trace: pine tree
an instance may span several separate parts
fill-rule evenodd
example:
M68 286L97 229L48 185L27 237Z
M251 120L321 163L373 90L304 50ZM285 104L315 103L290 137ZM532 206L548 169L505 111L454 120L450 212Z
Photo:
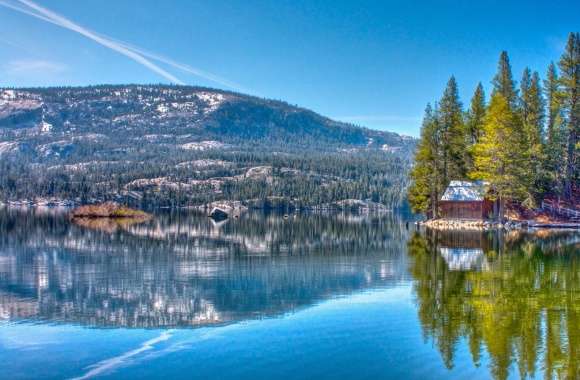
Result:
M580 33L570 33L565 51L560 60L559 65L561 74L560 81L562 92L562 103L567 129L566 146L564 187L563 192L565 197L569 199L572 198L573 184L577 185L580 180L580 163L578 158L580 150L578 139L580 135Z
M442 141L443 179L447 184L450 180L462 179L465 178L467 172L466 167L466 144L467 140L463 116L462 105L459 98L457 83L453 75L448 82L439 106L439 121L442 135L441 137Z
M503 206L506 199L511 199L523 201L528 197L524 170L525 156L520 152L526 148L522 146L523 137L519 128L520 121L518 115L513 112L507 99L499 92L495 92L492 96L485 118L483 134L480 140L474 147L474 169L470 174L471 178L489 181L492 191L492 198L499 199L500 208L499 213L501 219L503 216Z
M411 182L408 194L410 204L414 212L429 212L433 218L437 216L438 199L443 188L440 157L441 151L440 130L439 117L437 107L434 109L429 105L427 105L421 130L421 136L417 148L415 156L415 164L410 174Z
M492 96L499 92L508 102L513 111L516 108L518 95L515 82L513 78L511 67L508 55L506 51L502 51L498 63L498 70L492 82L493 88Z
M520 112L523 125L524 137L523 142L527 151L526 153L529 158L526 165L526 172L530 185L530 189L537 197L544 192L544 181L543 166L544 156L543 143L544 101L538 72L531 73L530 69L526 68L523 74L521 84Z
M478 142L482 135L484 119L486 110L485 97L484 89L481 83L478 83L478 85L471 100L470 107L467 113L466 118L467 148L466 161L467 173L473 169L473 146Z
M561 93L556 65L552 62L548 68L546 79L544 82L544 92L546 97L547 111L547 128L545 150L544 170L548 177L547 179L549 189L557 194L561 194L563 189L563 182L565 166L563 160L565 156L565 133L563 123L561 100Z
M485 95L483 87L481 83L478 83L470 104L470 108L467 114L466 123L469 140L469 144L473 145L478 141L482 134L484 117L485 117Z

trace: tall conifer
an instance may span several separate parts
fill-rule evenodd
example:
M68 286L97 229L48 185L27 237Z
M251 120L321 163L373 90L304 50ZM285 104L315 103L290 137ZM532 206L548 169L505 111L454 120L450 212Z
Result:
M544 190L545 185L543 169L544 152L543 145L544 101L538 72L531 73L530 69L526 68L523 74L521 84L520 112L523 125L524 138L523 142L527 150L528 161L525 168L529 184L530 190L537 198Z
M441 135L437 106L434 108L427 104L423 121L420 140L415 155L415 164L410 174L411 180L411 185L409 189L409 201L412 208L415 212L427 212L433 217L437 217L437 203L444 186L441 170L442 165L440 157L441 151L441 143L440 139Z
M466 146L467 140L465 127L463 117L462 105L459 98L457 82L453 75L449 80L439 105L439 121L442 135L441 137L442 141L443 179L447 184L450 180L463 179L466 175Z
M492 96L497 93L501 94L506 99L513 110L517 105L517 101L518 95L512 73L511 66L508 55L506 51L502 51L499 59L497 72L492 82L493 88Z
M501 93L495 92L492 96L485 118L483 135L479 142L474 146L474 170L469 174L472 178L485 180L489 182L493 191L492 195L500 200L500 218L503 214L503 207L505 199L513 199L522 201L528 198L524 177L525 160L520 151L526 147L520 146L523 139L518 125L519 119L516 113L512 111L508 101Z
M549 65L544 85L544 91L546 98L547 111L546 116L546 128L547 126L545 150L546 156L544 161L544 165L549 187L548 191L561 195L563 188L563 182L565 167L565 142L566 134L564 129L561 102L561 94L558 75L556 66L553 62Z
M470 107L466 115L467 152L466 157L467 162L466 164L468 173L473 169L473 147L480 139L483 133L483 126L485 114L485 95L483 87L479 82L470 103Z
M578 181L580 181L580 163L578 158L580 149L578 141L580 134L580 33L570 33L565 51L560 60L559 64L561 76L560 79L560 84L562 91L562 105L564 113L566 125L566 148L564 185L563 191L565 198L571 198L574 184L578 185Z
M470 144L475 144L482 135L486 104L485 103L485 95L483 87L481 83L478 83L470 104L470 108L467 115L466 125Z

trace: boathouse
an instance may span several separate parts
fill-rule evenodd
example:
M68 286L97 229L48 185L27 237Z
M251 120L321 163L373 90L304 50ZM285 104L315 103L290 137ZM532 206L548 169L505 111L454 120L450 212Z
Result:
M443 195L439 203L440 217L447 219L472 220L483 220L492 219L495 214L496 206L494 202L487 198L488 190L488 184L483 181L451 181Z

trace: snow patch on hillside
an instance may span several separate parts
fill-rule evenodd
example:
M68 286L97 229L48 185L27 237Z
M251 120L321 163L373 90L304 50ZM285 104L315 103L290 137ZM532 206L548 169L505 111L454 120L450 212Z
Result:
M18 149L18 145L20 145L16 142L0 142L0 156L14 151Z
M40 124L39 128L42 133L48 133L53 129L53 125L43 120Z
M391 146L387 144L383 144L381 148L381 150L386 151L384 152L394 153L401 150L402 147L400 146Z
M228 167L232 165L232 163L223 160L205 159L196 160L183 162L176 165L176 167L181 168L189 168L202 169L213 167Z
M209 106L209 109L206 111L212 112L216 110L224 101L226 97L222 94L217 93L201 92L196 94L198 98Z
M218 149L227 147L227 145L221 142L213 140L208 140L210 141L193 142L187 143L180 145L181 148L187 150L194 150L201 151L214 149Z

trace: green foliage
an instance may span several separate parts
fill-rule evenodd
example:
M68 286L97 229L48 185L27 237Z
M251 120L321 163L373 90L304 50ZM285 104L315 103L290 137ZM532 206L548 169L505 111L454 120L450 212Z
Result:
M502 51L499 59L497 72L492 82L493 88L492 96L499 92L507 101L512 110L516 108L517 104L518 95L513 77L510 63L508 55L506 51Z
M527 67L524 71L521 83L520 114L523 125L524 137L524 142L529 159L526 163L526 168L531 185L530 190L536 197L545 191L545 179L547 175L543 171L544 167L543 163L545 158L543 140L543 133L545 101L543 97L539 75L536 71L532 75L530 70Z
M467 162L467 172L471 171L473 168L472 148L479 140L483 134L483 127L486 110L485 93L482 84L478 82L478 85L471 100L470 107L466 116L466 124L468 143L468 151L466 156Z
M547 110L547 118L546 122L547 132L545 150L544 170L546 175L547 184L547 188L558 195L563 193L565 173L565 161L566 153L565 143L566 137L566 127L564 124L564 116L562 110L562 97L556 65L552 62L549 66L546 79L544 82L544 93L546 98Z
M501 53L497 72L492 81L493 88L491 100L487 107L482 84L478 85L471 100L470 107L463 118L455 78L450 79L445 90L436 119L437 123L428 122L434 119L431 111L426 113L412 177L412 184L409 195L412 205L416 211L432 210L431 214L437 217L437 198L451 180L477 179L489 182L491 189L490 198L500 199L500 211L505 200L518 202L527 207L535 207L545 195L562 195L568 199L577 198L580 187L580 33L571 33L564 53L559 63L561 73L560 78L555 64L550 64L543 86L539 74L526 68L523 73L519 92L513 79L509 58L505 51Z
M439 105L439 119L442 148L443 172L443 181L446 182L456 178L463 178L466 174L466 131L463 116L462 105L459 98L456 79L452 76L449 80Z
M470 104L470 108L467 114L466 123L470 144L475 144L483 134L483 124L486 110L485 93L482 84L478 83Z
M440 154L440 132L439 115L437 110L428 105L426 108L421 131L421 137L415 155L415 165L410 173L411 183L409 190L409 202L414 212L425 212L430 211L431 215L436 215L436 206L438 198L444 185L441 173Z
M512 199L523 201L528 197L528 192L526 167L529 159L524 143L525 139L519 127L520 119L516 113L512 111L508 101L500 92L496 92L492 96L485 118L483 136L473 149L474 155L474 169L469 176L474 179L482 179L487 181L491 184L495 197L501 200Z
M578 144L580 133L580 33L570 33L566 47L564 52L560 59L559 65L561 74L559 81L562 92L562 109L566 118L567 134L565 154L565 171L563 191L565 197L570 198L572 194L574 183L577 187L580 180L580 151Z

